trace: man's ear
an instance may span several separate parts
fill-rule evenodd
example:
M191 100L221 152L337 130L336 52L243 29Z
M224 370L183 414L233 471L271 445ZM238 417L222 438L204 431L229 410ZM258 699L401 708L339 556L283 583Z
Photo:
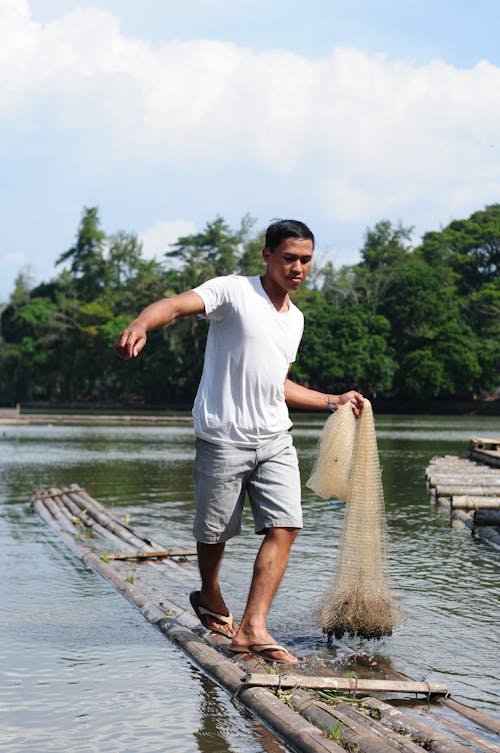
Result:
M262 251L262 255L265 262L266 264L268 261L271 253L270 251L266 246Z

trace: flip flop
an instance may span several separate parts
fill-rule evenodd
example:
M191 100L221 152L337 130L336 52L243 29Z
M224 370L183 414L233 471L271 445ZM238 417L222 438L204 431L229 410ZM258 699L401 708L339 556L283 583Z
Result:
M274 643L264 643L262 644L250 644L246 646L241 646L232 644L228 646L229 651L239 654L248 653L252 653L268 661L287 663L291 664L297 662L286 659L278 659L271 655L278 651L285 653L288 657L293 655L282 645Z
M201 593L198 591L193 591L189 597L191 605L196 615L204 627L214 633L222 635L225 637L232 638L232 634L222 629L224 625L229 627L233 627L234 621L231 611L226 615L212 611L203 605L201 598ZM220 624L221 628L219 629L215 626L209 624L207 618L209 618Z

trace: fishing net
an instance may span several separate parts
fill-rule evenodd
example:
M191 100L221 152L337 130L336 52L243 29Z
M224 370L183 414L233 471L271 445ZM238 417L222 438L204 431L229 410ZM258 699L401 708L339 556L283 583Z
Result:
M320 440L317 459L306 485L323 498L335 498L347 502L336 567L335 577L331 587L314 608L326 635L341 638L344 633L365 638L380 638L384 635L390 635L400 618L400 609L391 594L386 564L386 525L383 493L372 407L369 401L365 400L361 417L356 419L348 403L327 419Z

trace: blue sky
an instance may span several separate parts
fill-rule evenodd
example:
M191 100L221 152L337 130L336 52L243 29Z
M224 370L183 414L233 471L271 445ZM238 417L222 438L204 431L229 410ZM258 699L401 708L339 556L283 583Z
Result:
M316 234L318 255L338 265L356 263L366 227L383 218L415 227L414 237L500 200L500 55L496 36L500 25L500 2L355 0L336 2L189 0L174 2L115 0L0 0L0 166L2 182L0 249L0 301L7 301L19 271L29 269L35 282L52 277L57 256L72 245L83 207L98 205L105 232L123 229L138 233L147 256L159 255L178 235L200 229L219 213L235 226L249 212L261 228L278 215L306 220Z

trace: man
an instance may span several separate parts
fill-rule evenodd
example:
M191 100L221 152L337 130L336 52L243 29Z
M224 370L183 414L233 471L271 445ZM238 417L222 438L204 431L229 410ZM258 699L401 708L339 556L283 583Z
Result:
M363 404L363 396L355 391L333 396L303 387L288 379L288 372L297 352L303 329L303 316L288 295L298 289L310 270L314 248L314 235L304 223L294 220L280 220L268 226L263 254L266 270L262 277L227 276L210 280L194 289L155 303L145 309L117 338L115 349L125 360L137 356L145 345L147 332L183 316L200 315L210 320L203 372L193 409L196 440L195 481L197 507L193 531L197 542L201 589L190 594L191 603L202 624L209 629L232 638L229 649L237 653L252 652L270 660L294 663L299 660L274 640L266 628L267 614L286 568L291 547L302 525L299 470L290 432L291 424L287 406L311 410L332 410L349 402L355 415L359 417ZM255 561L247 603L239 627L234 621L221 593L218 577L226 540L239 533L245 492L249 497L257 533L264 537Z

